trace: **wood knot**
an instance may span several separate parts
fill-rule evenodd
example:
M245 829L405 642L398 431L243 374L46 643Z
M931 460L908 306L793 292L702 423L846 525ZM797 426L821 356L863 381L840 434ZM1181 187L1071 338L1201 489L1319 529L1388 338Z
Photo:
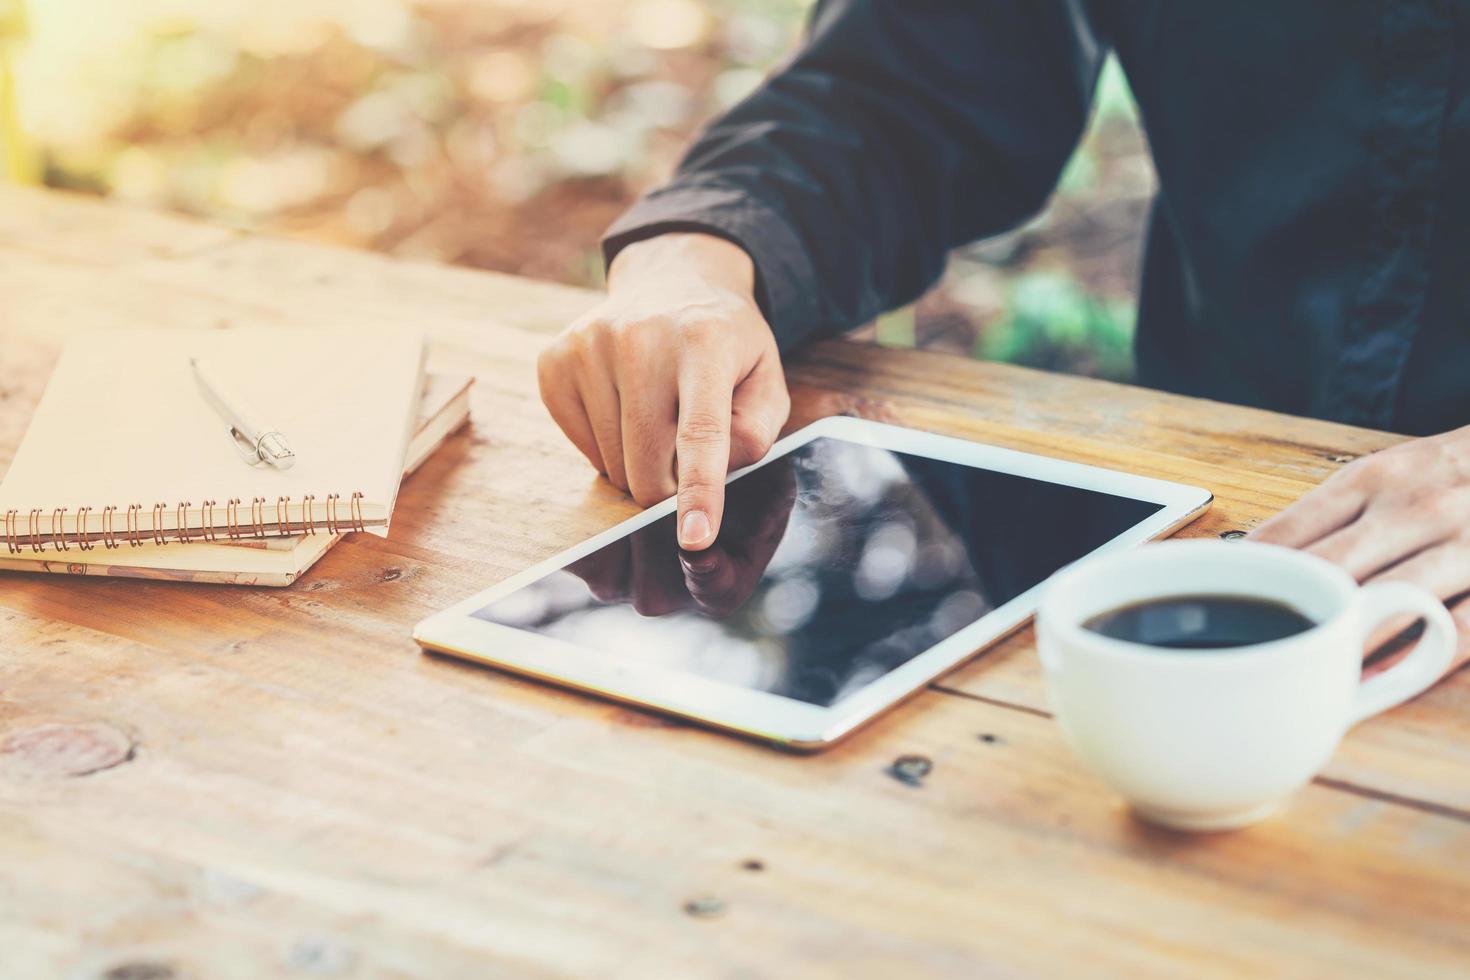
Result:
M904 755L897 758L886 770L889 775L900 782L912 787L918 787L922 785L924 780L931 772L933 768L933 762L925 756L917 755Z
M44 722L31 724L0 737L0 773L15 780L38 780L79 777L114 767L133 759L135 746L131 737L117 727L102 721L81 722Z
M722 916L726 910L725 902L717 897L705 895L693 898L685 902L683 908L685 913L691 917L708 919Z
M401 569L396 567L384 568L379 577L380 582L391 582L401 578L403 573Z

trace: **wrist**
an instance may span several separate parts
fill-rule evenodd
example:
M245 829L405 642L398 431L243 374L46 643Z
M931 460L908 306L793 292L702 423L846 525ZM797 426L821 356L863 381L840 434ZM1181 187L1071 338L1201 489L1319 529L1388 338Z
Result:
M732 292L754 303L755 277L754 262L745 250L725 238L701 232L669 232L630 244L617 253L608 269L607 282L609 293L616 293L622 285L636 288L637 282L668 281L667 277L694 278L716 288Z

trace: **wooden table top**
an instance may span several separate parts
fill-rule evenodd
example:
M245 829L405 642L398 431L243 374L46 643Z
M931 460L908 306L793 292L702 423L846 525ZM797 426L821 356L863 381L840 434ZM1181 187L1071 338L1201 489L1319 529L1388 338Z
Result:
M1465 976L1470 969L1470 671L1351 732L1326 771L1279 816L1242 832L1189 838L1145 827L1072 760L1047 712L1030 629L1013 636L826 754L802 757L421 652L408 637L416 620L631 515L635 505L595 476L545 415L535 395L534 355L550 335L596 299L570 288L259 237L64 195L0 190L0 468L12 457L62 341L77 330L118 325L392 324L422 327L432 339L431 367L475 374L474 420L403 486L390 539L352 535L286 590L16 575L0 578L0 977L18 977L953 976ZM1218 495L1214 510L1183 533L1200 537L1252 526L1355 457L1396 441L1386 434L962 359L832 341L793 365L794 425L842 411L1031 451L1205 485ZM912 753L934 763L918 786L895 779L889 765Z

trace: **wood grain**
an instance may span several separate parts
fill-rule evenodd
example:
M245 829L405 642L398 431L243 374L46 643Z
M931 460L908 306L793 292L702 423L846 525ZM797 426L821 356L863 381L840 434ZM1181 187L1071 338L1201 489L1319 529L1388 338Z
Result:
M456 436L403 487L390 540L352 535L285 591L7 575L0 589L0 976L346 977L633 976L1462 976L1470 963L1470 810L1462 794L1468 708L1462 677L1352 733L1327 774L1279 817L1242 833L1188 839L1145 828L1074 764L1044 710L1027 630L824 756L796 757L417 651L407 634L416 619L633 513L633 504L594 476L536 403L533 360L544 339L596 299L576 290L247 236L50 194L1 190L0 211L0 467L11 458L60 342L78 329L115 324L405 323L428 331L435 368L476 375L473 428ZM1253 525L1355 456L1391 443L1394 437L1069 378L839 342L820 346L792 368L797 423L838 410L1211 486L1221 502L1191 534ZM934 770L913 787L887 771L904 753L928 757Z

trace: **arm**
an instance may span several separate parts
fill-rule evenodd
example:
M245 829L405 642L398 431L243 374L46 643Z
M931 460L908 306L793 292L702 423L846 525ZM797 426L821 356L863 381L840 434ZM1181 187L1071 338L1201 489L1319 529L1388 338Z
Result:
M791 346L817 332L847 328L916 296L936 278L951 246L1016 224L1043 204L1082 130L1101 56L1075 0L828 0L818 5L808 41L789 65L696 141L671 184L649 196L613 227L605 244L609 265L609 299L562 334L539 362L542 395L558 424L599 471L646 506L678 491L680 544L689 550L709 547L719 531L726 471L761 458L775 439L789 409L777 346Z
M784 350L815 333L848 329L919 296L938 276L950 248L1015 226L1042 207L1084 128L1103 53L1077 6L1057 0L958 2L942 0L828 0L817 7L807 42L787 66L695 141L670 184L650 194L612 227L604 246L610 260L627 244L670 230L703 230L738 243L756 261L761 306Z

